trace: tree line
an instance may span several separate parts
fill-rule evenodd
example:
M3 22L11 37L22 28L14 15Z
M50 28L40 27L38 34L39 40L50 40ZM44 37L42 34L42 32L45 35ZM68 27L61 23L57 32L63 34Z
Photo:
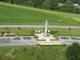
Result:
M11 3L12 4L23 5L33 7L44 9L53 10L65 12L72 13L80 13L80 0L0 0L0 1L5 2Z

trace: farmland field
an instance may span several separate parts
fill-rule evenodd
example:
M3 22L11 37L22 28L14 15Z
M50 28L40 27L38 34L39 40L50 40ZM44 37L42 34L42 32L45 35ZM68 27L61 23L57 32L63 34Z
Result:
M51 11L40 9L29 7L14 5L0 2L0 24L43 24L47 18L48 22L49 20L49 24L58 25L80 25L80 21L79 18L80 20L80 15L78 14L65 13L53 11Z

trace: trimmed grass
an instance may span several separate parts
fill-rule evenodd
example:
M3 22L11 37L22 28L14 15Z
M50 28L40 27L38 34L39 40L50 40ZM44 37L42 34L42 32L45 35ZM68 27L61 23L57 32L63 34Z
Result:
M44 29L40 29L28 28L21 28L19 31L19 28L7 28L7 31L6 28L0 28L0 36L2 36L2 32L11 32L17 34L15 35L23 36L27 36L25 35L30 36L31 36L35 34L34 31L37 30L43 30L44 32ZM71 30L67 29L65 29L61 28L63 29L59 28L56 28L52 29L48 29L52 31L58 31L52 35L57 36L80 36L80 29L69 29Z
M21 28L19 31L19 28L8 28L6 31L6 28L0 28L0 35L1 36L3 35L1 33L4 32L11 32L17 34L15 35L24 36L28 36L26 35L31 36L33 35L33 31L35 31L31 28L32 29L25 28Z
M62 29L64 28L60 29L62 28L58 29L59 28L55 29L51 29L52 31L56 31L58 32L54 33L54 36L80 36L80 29L69 29L71 30L67 29Z
M15 49L15 51L13 51L12 53L15 53L15 57L14 58L11 58L11 56L3 57L2 58L6 58L4 60L66 60L66 51L67 51L68 46L23 46L21 47L21 46L16 46L16 47L0 47L0 53L2 53L3 54L2 51L5 51L4 56L7 54L8 55L9 52L11 52L11 50ZM12 57L14 54L12 54ZM1 50L3 50L1 51ZM7 50L9 50L7 51Z
M0 24L44 24L44 23L46 19L49 20L49 24L60 25L80 25L80 20L79 22L80 16L79 14L72 14L59 12L46 10L40 9L29 7L14 5L0 2Z

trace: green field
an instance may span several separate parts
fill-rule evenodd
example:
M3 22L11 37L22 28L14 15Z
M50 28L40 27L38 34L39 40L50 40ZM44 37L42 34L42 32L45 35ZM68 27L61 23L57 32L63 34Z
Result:
M21 28L19 31L19 28L7 28L7 31L6 28L0 28L0 36L2 36L2 32L9 32L14 33L19 36L33 36L35 34L35 30L40 30L44 31L44 29L40 29L28 28ZM58 31L52 34L55 36L80 36L80 29L69 29L71 30L67 29L53 28L55 29L48 29L52 31Z
M65 13L53 11L46 10L40 9L29 7L14 5L0 2L0 24L43 24L47 18L48 22L49 20L49 24L58 25L80 25L80 15L78 14Z
M21 46L23 47L19 46L15 46L17 47L0 47L0 60L62 60L66 60L66 53L68 46ZM3 59L3 58L4 58L5 59Z

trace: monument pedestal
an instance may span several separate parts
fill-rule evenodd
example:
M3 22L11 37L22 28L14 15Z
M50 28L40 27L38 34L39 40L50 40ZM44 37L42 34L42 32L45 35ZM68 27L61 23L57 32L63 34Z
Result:
M35 36L38 36L38 40L45 41L52 41L57 39L51 35L47 36L44 35L44 33L39 33L41 34L35 34Z
M47 41L51 41L56 39L57 38L53 37L54 36L50 34L49 36L47 32L48 32L48 21L46 20L44 33L40 32L42 33L36 34L34 35L37 36L38 36L38 40Z

